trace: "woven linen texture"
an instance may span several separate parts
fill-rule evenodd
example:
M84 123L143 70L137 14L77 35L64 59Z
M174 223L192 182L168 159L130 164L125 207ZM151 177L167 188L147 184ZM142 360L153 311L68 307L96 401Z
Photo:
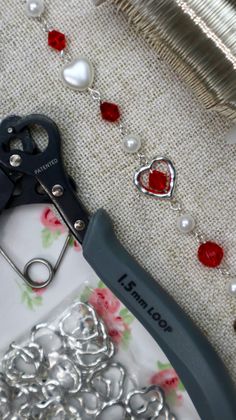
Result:
M232 326L236 313L235 309L236 301L226 293L227 281L215 270L209 270L200 265L196 257L197 244L193 236L182 236L176 229L176 213L169 210L168 202L159 202L137 194L132 183L133 170L137 163L134 157L125 155L120 146L121 137L116 125L102 122L96 102L92 101L87 93L77 93L65 88L60 81L61 63L57 52L47 47L47 37L39 23L25 16L23 2L19 0L1 0L0 29L1 115L15 114L42 113L49 115L59 125L63 138L63 153L68 170L78 184L80 197L91 212L102 206L109 212L114 221L117 234L127 248L137 259L176 300L207 336L226 364L236 381L236 337ZM106 98L120 105L124 119L131 131L140 133L144 141L144 149L147 156L166 155L174 161L178 175L178 196L184 202L187 210L195 216L199 227L209 238L222 244L226 251L226 262L236 271L236 220L235 173L236 146L226 146L224 139L230 124L224 118L213 111L207 111L183 82L132 29L128 29L125 19L108 4L96 9L89 0L46 1L48 19L55 28L67 34L72 56L85 55L92 60L96 69L96 85Z

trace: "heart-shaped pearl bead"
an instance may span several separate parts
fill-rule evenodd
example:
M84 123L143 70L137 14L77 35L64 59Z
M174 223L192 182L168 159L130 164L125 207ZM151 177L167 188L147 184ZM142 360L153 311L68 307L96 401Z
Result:
M94 78L94 69L92 64L90 60L85 57L79 57L70 63L64 66L62 70L62 80L64 85L72 89L80 91L84 91L92 86Z

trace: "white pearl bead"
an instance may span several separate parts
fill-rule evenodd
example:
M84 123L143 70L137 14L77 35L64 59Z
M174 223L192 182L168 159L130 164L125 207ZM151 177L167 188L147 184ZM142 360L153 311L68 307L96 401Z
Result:
M70 63L64 66L62 70L62 80L64 85L74 90L81 91L87 90L88 88L92 86L94 78L94 69L92 64L90 60L85 57L79 57Z
M27 0L26 3L26 13L28 17L34 17L32 18L40 17L44 11L44 0Z
M228 291L230 295L235 296L236 296L236 280L231 280L228 285Z
M183 233L190 233L195 227L195 221L193 217L189 214L184 214L180 216L177 221L177 226L180 232Z
M125 135L122 141L122 147L125 153L137 153L141 146L141 139L139 135L131 133L132 134Z

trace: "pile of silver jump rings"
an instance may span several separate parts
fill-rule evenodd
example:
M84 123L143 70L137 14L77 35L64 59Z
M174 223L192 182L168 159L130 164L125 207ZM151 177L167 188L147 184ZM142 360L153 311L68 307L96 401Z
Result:
M32 328L30 336L21 344L12 343L1 361L0 386L0 419L5 420L21 420L25 419L38 420L130 420L142 419L157 420L176 420L166 404L163 392L159 387L154 385L139 389L126 368L114 358L116 352L115 347L107 333L105 325L90 305L77 301L70 306L57 320L51 323L42 323Z

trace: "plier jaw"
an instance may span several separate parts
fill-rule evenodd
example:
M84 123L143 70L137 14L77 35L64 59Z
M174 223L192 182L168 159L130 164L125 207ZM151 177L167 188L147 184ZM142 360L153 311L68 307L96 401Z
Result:
M50 118L37 114L33 114L25 117L10 117L2 122L0 129L0 164L4 168L2 176L6 175L9 179L7 189L8 193L3 198L5 208L9 202L11 206L22 204L26 204L45 201L53 203L63 219L65 223L78 241L82 244L89 221L89 216L82 204L75 195L73 183L66 173L61 156L61 140L60 133L57 126ZM34 124L44 129L48 136L48 145L44 151L40 151L31 136L30 129ZM12 196L12 182L19 177L24 197L11 200ZM16 140L20 140L22 147L21 149L12 149L11 144Z
M40 203L47 203L50 201L45 191L39 188L38 182L32 177L28 175L24 175L18 171L12 168L8 168L4 165L0 163L0 211L2 211L6 208L9 208L27 204ZM1 122L0 127L0 138L1 150L5 152L10 152L13 144L12 141L14 140L12 136L14 127L22 118L14 115L8 117ZM17 140L21 145L23 151L29 154L33 154L37 152L37 147L28 129L26 128L17 134Z

